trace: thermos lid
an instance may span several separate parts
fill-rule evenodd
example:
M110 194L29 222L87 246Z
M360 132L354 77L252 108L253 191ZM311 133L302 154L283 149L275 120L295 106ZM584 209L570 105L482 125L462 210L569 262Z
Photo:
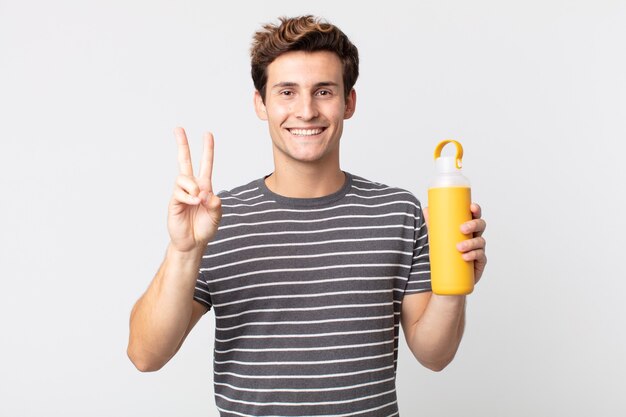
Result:
M459 168L457 168L454 157L440 157L435 160L435 168L436 172L441 173L453 173L459 171Z

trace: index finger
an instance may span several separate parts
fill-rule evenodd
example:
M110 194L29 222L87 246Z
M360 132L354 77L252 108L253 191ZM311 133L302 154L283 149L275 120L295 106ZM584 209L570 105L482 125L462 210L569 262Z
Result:
M475 219L480 219L482 215L482 210L479 204L475 203L472 203L470 206L470 210L472 213L472 217Z
M185 131L182 127L178 127L174 129L174 134L176 138L178 149L178 160L180 172L182 175L189 176L193 176L193 171L190 152L188 142Z

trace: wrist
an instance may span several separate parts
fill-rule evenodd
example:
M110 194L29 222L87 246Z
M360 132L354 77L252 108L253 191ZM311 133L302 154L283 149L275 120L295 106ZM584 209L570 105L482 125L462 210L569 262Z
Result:
M202 258L203 252L199 250L189 251L183 251L177 250L171 243L167 249L165 257L159 272L159 287L163 286L171 288L175 287L187 293L193 291L199 271L200 263Z
M204 253L204 247L199 247L186 251L182 251L174 247L170 241L170 243L167 248L166 255L166 260L173 263L180 265L188 265L196 267L200 262Z
M467 297L466 295L444 295L433 293L431 296L435 298L437 303L443 305L448 306L451 308L462 308L465 306Z

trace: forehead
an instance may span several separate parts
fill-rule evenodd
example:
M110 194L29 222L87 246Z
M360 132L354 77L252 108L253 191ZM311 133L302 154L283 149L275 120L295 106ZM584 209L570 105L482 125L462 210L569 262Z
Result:
M267 67L268 75L267 83L270 88L276 84L281 83L293 83L304 86L316 84L320 82L333 82L343 86L343 70L341 61L335 53L328 51L304 52L306 51L292 51L280 55Z

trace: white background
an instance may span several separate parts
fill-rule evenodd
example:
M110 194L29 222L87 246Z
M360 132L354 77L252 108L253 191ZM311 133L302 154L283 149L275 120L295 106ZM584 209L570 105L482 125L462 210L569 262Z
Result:
M167 245L166 208L177 171L173 127L186 127L195 157L200 156L202 131L211 129L216 135L215 188L228 189L272 171L271 151L266 126L254 116L248 53L251 36L261 23L304 13L321 14L344 30L359 48L361 63L356 116L345 124L342 168L355 174L411 190L425 203L427 183L432 174L432 150L441 139L456 138L466 147L465 170L488 223L488 271L469 300L467 332L456 360L440 374L425 370L410 356L402 340L398 374L399 405L403 416L626 416L623 394L626 363L624 241L626 105L626 1L386 1L382 2L298 1L0 1L0 416L216 416L211 375L213 314L208 314L198 325L177 356L158 373L140 374L125 356L129 311L156 271Z

